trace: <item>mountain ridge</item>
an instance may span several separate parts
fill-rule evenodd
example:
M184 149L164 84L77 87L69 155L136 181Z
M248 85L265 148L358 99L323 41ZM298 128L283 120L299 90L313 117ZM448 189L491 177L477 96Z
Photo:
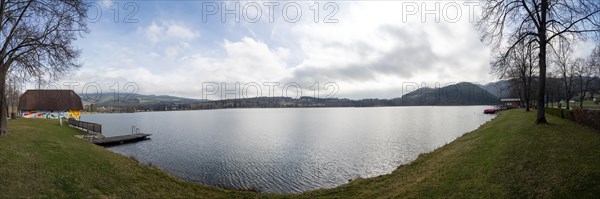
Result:
M207 100L187 98L168 95L142 94L108 93L99 94L95 93L80 94L87 110L97 112L125 112L148 111L187 110L229 108L267 108L290 107L366 107L389 106L411 106L434 105L444 106L447 105L493 105L499 103L499 98L484 89L479 85L467 82L459 82L459 83L438 88L423 87L396 98L388 99L376 99L378 98L356 100L344 98L319 98L304 96L298 98L284 97L263 97L232 99L214 100Z

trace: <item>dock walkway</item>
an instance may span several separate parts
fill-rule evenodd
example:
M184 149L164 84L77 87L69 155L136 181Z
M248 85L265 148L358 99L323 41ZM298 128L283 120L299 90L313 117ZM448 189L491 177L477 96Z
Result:
M94 139L89 141L93 143L94 144L103 146L110 145L116 145L126 143L139 141L149 139L148 137L152 135L150 134L141 133L137 133L135 134L125 135L110 137L106 137L102 139Z
M152 135L150 134L140 133L140 130L134 126L132 126L132 134L126 135L117 136L109 137L104 137L102 134L102 128L101 124L94 123L76 120L70 117L68 121L70 127L74 127L87 132L87 135L76 135L76 137L87 140L92 143L97 145L106 146L111 145L115 145L139 141L149 139L148 137Z

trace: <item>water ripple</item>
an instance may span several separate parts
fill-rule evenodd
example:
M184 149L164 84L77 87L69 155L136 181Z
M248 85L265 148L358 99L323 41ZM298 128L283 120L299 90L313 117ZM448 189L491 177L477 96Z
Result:
M429 152L478 127L494 117L482 114L483 106L468 106L464 107L392 107L370 108L308 108L286 109L233 109L202 111L161 112L122 114L102 114L82 115L82 120L101 123L107 136L129 133L133 124L144 132L153 134L151 140L108 148L110 150L129 156L133 156L143 162L154 165L184 180L226 188L247 189L278 193L296 193L319 188L328 188L340 185L358 177L371 177L389 173L402 164L408 163L416 158L419 154Z

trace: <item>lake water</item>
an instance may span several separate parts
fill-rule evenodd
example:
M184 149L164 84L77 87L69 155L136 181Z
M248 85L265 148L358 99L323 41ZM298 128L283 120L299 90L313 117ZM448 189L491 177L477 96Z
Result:
M295 193L318 188L328 188L338 186L358 177L366 178L390 173L400 165L413 161L420 154L434 150L477 128L495 116L482 114L486 106L430 106L412 107L336 108L221 109L217 110L102 114L85 114L80 117L84 121L102 123L104 135L111 136L131 133L132 126L138 127L142 132L153 134L150 140L124 145L109 147L109 150L129 156L133 156L142 162L156 166L177 177L189 181L226 188L247 189L278 193Z

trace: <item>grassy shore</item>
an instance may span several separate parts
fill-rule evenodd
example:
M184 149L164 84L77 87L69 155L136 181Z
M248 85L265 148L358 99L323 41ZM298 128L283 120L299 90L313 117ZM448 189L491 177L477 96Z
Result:
M84 132L75 129L59 125L57 120L33 119L18 119L9 122L9 136L0 138L0 198L13 198L17 196L60 198L80 198L84 197L105 198L188 198L192 197L215 198L231 198L252 197L257 195L257 193L221 189L189 183L171 176L158 169L141 164L135 160L107 150L79 139L73 136Z
M184 182L158 170L138 163L134 160L77 139L72 135L82 133L77 130L59 126L55 120L30 120L20 119L9 122L10 136L0 138L0 197L22 196L35 197L85 197L89 196L96 197L142 198L173 197L239 198L243 197L290 198L385 198L393 197L408 198L489 198L537 197L542 198L592 198L600 194L600 133L569 121L550 116L548 118L552 125L536 126L533 122L535 115L521 110L503 111L500 116L476 130L466 134L453 142L430 153L422 155L411 164L402 166L390 174L368 179L357 179L337 188L311 191L302 194L282 195L226 190Z

